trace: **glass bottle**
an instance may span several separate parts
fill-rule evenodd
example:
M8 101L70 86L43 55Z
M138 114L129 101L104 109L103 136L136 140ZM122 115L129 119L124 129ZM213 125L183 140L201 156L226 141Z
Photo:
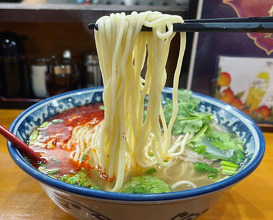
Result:
M48 68L47 75L47 89L50 96L77 89L79 88L79 74L77 66L71 59L71 53L68 49L63 52L63 58L61 63L59 63L54 59L52 59L52 61Z
M84 74L83 81L84 79L83 86L85 87L89 87L102 86L102 79L99 64L98 57L96 53L97 52L93 52L89 54L86 54L84 57L84 65L83 74Z
M273 62L265 62L261 72L257 75L251 83L248 94L245 104L250 107L250 109L251 111L259 107L261 101L266 92L269 85L270 77L270 72L272 72L273 68Z

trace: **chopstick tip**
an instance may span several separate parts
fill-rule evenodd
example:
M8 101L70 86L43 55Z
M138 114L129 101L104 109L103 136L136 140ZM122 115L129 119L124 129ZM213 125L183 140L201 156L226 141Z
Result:
M88 25L88 29L91 29L98 30L98 28L97 24L93 23L89 23Z

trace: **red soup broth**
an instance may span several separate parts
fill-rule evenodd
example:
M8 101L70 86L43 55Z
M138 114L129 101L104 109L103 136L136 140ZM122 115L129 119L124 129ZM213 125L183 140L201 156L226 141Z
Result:
M82 125L88 123L93 127L104 119L104 111L99 107L103 105L101 104L92 104L74 108L65 111L55 116L49 120L42 126L35 130L38 131L38 135L35 141L31 141L30 137L29 145L34 151L38 152L47 160L46 165L47 170L54 169L58 170L58 173L54 174L57 178L58 177L64 174L68 174L75 173L82 168L86 169L91 168L89 164L83 161L81 163L73 161L72 156L75 149L72 148L70 149L67 148L67 143L70 139L72 135L72 130L77 126ZM41 164L34 164L37 169ZM85 158L86 161L88 158Z

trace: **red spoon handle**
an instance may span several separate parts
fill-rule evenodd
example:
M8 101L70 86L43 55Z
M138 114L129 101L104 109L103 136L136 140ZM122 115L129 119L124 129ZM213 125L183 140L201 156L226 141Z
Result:
M45 162L45 159L41 158L39 154L34 151L26 144L12 133L8 130L2 126L0 124L0 134L4 136L7 140L14 144L17 149L21 152L25 154L27 156L32 160L38 162L38 161Z

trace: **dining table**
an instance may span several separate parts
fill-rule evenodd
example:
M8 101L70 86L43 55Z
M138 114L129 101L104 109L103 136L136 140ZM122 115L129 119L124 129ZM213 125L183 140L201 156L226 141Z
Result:
M273 132L263 132L266 145L265 153L261 163L256 170L247 177L236 184L224 194L214 206L197 219L202 220L269 220L273 219ZM42 219L53 220L71 220L76 218L71 216L58 207L43 191L38 182L19 168L10 156L7 148L6 139L0 135L0 219L6 220L10 219L15 220L37 220ZM0 124L8 129L14 120L24 109L0 109Z

